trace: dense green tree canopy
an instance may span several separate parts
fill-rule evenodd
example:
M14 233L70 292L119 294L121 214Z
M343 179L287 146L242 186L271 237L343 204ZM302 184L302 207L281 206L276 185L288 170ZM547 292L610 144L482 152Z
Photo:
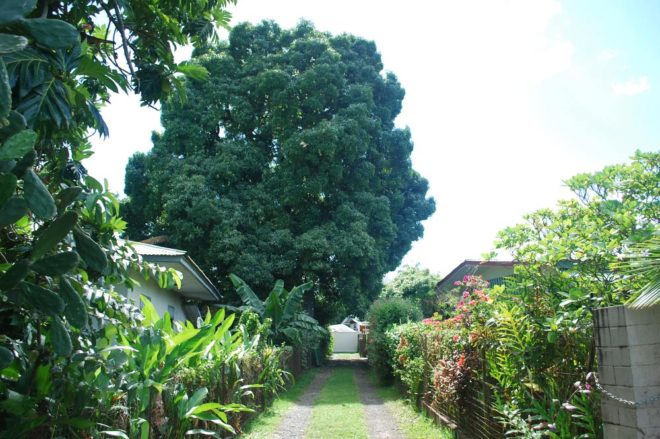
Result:
M505 229L499 233L496 246L510 251L516 261L523 262L516 267L519 290L546 296L548 292L570 292L572 299L591 300L591 305L604 306L621 303L633 292L638 290L646 280L641 276L622 273L617 263L631 248L650 239L656 231L660 217L660 153L654 152L645 153L637 152L630 163L608 166L599 172L579 174L565 182L575 195L573 200L560 201L556 209L543 209L526 215L524 223Z
M156 234L166 234L171 245L187 249L222 286L229 287L227 275L235 272L263 295L278 278L289 284L314 281L318 316L324 320L332 313L363 311L379 291L383 274L396 268L414 241L423 235L422 221L435 211L434 201L426 196L429 184L410 165L412 146L409 130L396 128L393 122L401 108L404 92L393 73L385 73L374 43L349 35L334 36L316 31L310 23L302 22L293 30L283 30L270 21L254 26L246 23L233 28L227 44L198 51L193 61L209 70L209 81L187 81L187 102L170 101L163 109L164 134L154 135L152 152L134 155L127 166L125 193L131 198L126 208L130 238L139 239Z
M419 265L411 266L406 265L399 271L394 279L384 285L380 295L381 298L403 298L408 299L421 306L423 314L427 316L432 314L435 311L438 299L436 289L437 283L442 279L440 275L432 272L428 269L423 269Z

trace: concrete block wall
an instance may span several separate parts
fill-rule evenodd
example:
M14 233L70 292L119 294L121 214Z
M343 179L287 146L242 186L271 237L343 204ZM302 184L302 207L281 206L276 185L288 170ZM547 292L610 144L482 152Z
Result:
M606 390L617 396L630 401L640 402L656 395L660 395L660 305L641 310L634 310L620 306L597 309L594 313L594 328L599 364L599 381ZM619 439L660 438L660 400L641 406L632 407L603 395L601 406L605 439Z

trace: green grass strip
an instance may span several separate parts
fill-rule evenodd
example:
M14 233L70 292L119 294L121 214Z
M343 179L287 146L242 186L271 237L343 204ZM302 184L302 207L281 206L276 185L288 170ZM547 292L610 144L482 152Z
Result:
M310 439L335 439L339 438L352 439L368 439L367 428L364 417L363 407L359 397L353 373L353 368L339 367L334 370L320 393L318 398L314 405L306 437Z
M247 439L266 439L271 438L278 428L282 420L286 413L295 403L301 396L305 390L312 381L319 370L317 367L306 371L298 377L294 385L282 393L265 412L259 414L248 422L243 428L243 434L239 437Z
M392 414L398 425L400 431L405 435L406 439L425 439L429 438L448 439L453 439L454 435L450 429L435 425L432 420L417 410L406 400L401 396L394 386L378 387L377 391L379 396L384 400L385 405Z
M351 360L360 359L360 355L357 353L336 353L332 355L332 359L337 360Z

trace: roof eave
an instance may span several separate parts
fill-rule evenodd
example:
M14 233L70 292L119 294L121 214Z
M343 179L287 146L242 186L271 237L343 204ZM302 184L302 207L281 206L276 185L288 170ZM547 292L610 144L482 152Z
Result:
M481 266L495 266L512 267L517 263L514 261L490 261L472 260L466 259L452 270L452 271L436 284L436 290L439 291L445 287L445 283L449 281L454 275L465 267L468 266L476 267Z
M208 291L213 298L218 301L222 300L222 296L219 291L197 264L193 261L191 257L186 254L181 255L142 255L142 258L154 263L163 262L178 263L185 267ZM179 291L183 296L189 298L184 291Z

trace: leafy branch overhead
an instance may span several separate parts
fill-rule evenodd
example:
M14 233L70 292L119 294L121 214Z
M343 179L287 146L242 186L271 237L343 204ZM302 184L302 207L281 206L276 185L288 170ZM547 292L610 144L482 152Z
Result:
M120 390L109 385L110 377L98 371L113 373L121 367L121 362L111 367L110 355L99 352L99 347L116 342L120 331L137 329L139 321L133 308L111 291L111 285L135 286L130 270L155 279L164 287L181 281L173 270L160 271L142 261L118 236L127 225L119 216L119 200L88 173L80 162L91 155L90 132L108 135L109 131L98 110L113 93L131 88L144 93L143 101L150 104L167 97L184 74L203 79L205 73L196 66L175 64L172 55L175 46L192 42L201 45L210 40L215 23L226 23L228 16L221 10L226 2L146 2L139 0L109 4L93 1L38 2L34 0L1 0L0 5L0 365L0 437L96 436L98 416L89 414L79 417L87 408L98 404L109 407L113 397L122 398ZM146 90L137 77L154 66L162 69L158 87ZM102 23L104 18L119 25L114 31ZM120 50L127 56L123 63L117 58Z

